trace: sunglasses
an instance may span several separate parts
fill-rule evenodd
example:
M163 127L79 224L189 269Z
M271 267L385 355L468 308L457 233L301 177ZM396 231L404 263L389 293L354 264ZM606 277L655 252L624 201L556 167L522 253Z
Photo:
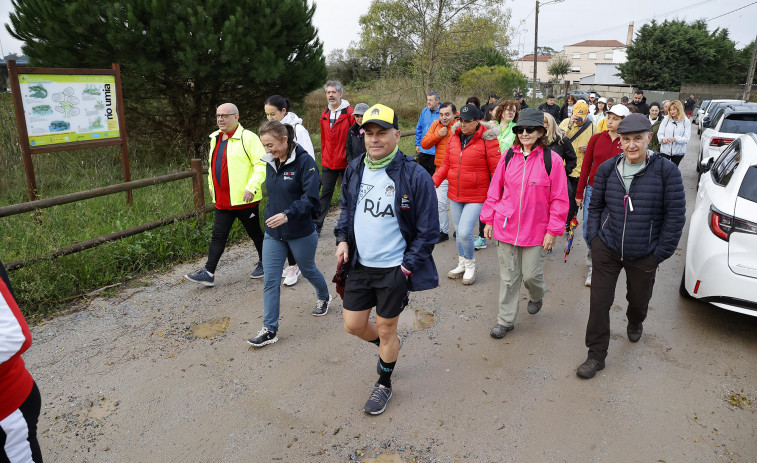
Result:
M539 128L535 127L525 127L519 126L513 128L512 131L514 134L519 135L523 133L524 131L528 134L532 134Z

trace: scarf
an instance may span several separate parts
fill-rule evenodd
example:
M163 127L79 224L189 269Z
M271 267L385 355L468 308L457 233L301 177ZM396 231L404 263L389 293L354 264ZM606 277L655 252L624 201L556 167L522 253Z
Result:
M379 160L375 161L371 160L369 155L366 153L364 160L365 164L370 170L375 171L381 170L387 166L392 162L399 150L399 146L396 146L392 153Z

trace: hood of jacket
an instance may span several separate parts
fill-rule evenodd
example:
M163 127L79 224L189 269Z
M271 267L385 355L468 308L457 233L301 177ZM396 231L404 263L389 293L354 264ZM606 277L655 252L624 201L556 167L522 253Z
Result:
M341 110L351 106L349 102L345 99L342 99L340 104L334 111L341 111ZM332 110L330 106L326 106L329 111L332 111Z
M291 112L287 112L287 113L284 117L280 122L283 124L288 124L292 126L293 127L299 124L300 125L302 124L303 120L296 115L295 113Z

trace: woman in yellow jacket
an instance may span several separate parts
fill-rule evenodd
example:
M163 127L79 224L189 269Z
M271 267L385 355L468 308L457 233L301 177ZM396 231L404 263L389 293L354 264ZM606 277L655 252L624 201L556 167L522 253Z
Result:
M262 257L263 234L259 220L259 203L262 198L262 185L266 176L266 163L261 159L265 152L264 147L256 134L243 128L239 122L239 113L237 107L230 103L225 103L216 109L216 118L219 129L210 135L209 166L208 180L210 190L216 209L207 263L204 268L192 274L185 275L186 279L207 286L214 286L214 276L217 264L224 250L230 229L235 219L239 219L253 241L260 260ZM262 264L259 260L250 276L250 278L263 278Z

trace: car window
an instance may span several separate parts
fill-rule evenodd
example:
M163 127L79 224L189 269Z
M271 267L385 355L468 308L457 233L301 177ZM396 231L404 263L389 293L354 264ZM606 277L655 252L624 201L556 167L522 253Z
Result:
M748 168L745 176L740 187L738 195L740 197L757 203L757 166L752 166Z
M727 186L741 159L740 143L739 140L735 140L726 150L725 149L713 166L712 171L713 180L718 184L722 186Z
M757 113L753 114L732 114L725 118L720 129L721 132L730 133L736 133L743 134L753 132L757 132Z
M714 128L715 127L716 127L719 121L722 117L725 112L725 108L718 108L714 114L714 115L711 120L712 121L710 126Z

